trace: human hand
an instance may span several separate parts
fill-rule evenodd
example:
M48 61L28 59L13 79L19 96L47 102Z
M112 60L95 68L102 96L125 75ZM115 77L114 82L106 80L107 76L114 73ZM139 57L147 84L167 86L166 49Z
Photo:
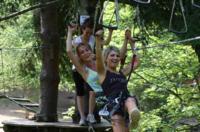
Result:
M137 55L134 54L132 57L132 65L134 68L138 67L139 63L139 59Z
M108 29L111 34L113 31L113 30L114 29L110 28Z
M104 31L102 29L98 30L95 34L95 36L99 37L103 35Z
M104 36L103 38L104 31L102 30L98 30L95 34L96 38L99 40L104 40Z
M75 24L69 24L68 27L68 31L73 33L74 32L76 31L77 27L77 25Z
M131 33L130 29L126 29L125 32L125 39L128 40L131 38Z
M104 36L103 38L104 31L102 30L98 30L95 34L96 38L97 39L95 40L101 44L105 43L104 42Z

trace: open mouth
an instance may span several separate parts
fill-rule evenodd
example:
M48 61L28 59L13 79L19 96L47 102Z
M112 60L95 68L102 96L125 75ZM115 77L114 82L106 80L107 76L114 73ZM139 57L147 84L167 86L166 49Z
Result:
M111 62L115 64L118 64L119 61L115 59L112 59Z

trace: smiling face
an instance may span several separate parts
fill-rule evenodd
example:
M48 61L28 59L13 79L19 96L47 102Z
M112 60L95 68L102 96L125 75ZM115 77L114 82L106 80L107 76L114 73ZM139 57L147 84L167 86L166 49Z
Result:
M86 62L87 62L91 60L93 55L92 52L91 47L90 49L89 45L85 45L81 43L81 45L80 43L78 47L77 45L77 54L80 59L83 63Z
M106 49L104 54L105 62L106 66L111 69L116 70L117 67L120 61L120 54L118 48L114 47L108 47L110 48Z
M84 21L84 22L81 27L82 34L85 39L89 39L90 35L92 35L93 30L93 26L94 24L92 19L88 18Z

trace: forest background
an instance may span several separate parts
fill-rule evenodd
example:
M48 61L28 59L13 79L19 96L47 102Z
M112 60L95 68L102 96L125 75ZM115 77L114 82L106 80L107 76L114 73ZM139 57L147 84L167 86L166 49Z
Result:
M200 76L199 72L200 52L200 47L199 40L189 41L183 43L178 41L199 36L200 30L200 9L194 6L188 1L183 2L188 31L185 33L173 33L168 30L173 1L154 0L149 4L138 4L132 1L128 4L119 3L119 11L120 21L118 30L114 31L110 45L121 46L124 39L124 30L128 27L132 30L133 36L141 39L136 42L137 52L140 58L141 63L137 70L133 73L128 85L128 87L132 94L136 94L139 100L142 113L142 117L138 131L192 131L199 130L200 110L200 88L199 84ZM40 38L40 22L39 15L40 9L34 10L7 20L0 18L0 81L0 92L4 94L8 93L17 89L20 89L25 92L17 96L26 96L26 89L36 93L34 96L28 97L36 101L39 101L40 83L39 78L41 70L41 50L42 46ZM60 77L59 90L74 91L74 83L71 76L71 65L65 51L65 36L67 23L76 19L78 5L76 0L66 1L59 0L59 26L60 38L59 69ZM36 4L40 1L18 0L1 0L0 5L0 16L6 16L11 13L19 11ZM185 30L183 15L181 11L180 3L176 2L176 11L173 15L173 28L180 31ZM113 13L114 3L110 2L106 9L103 22L108 23ZM127 62L131 60L132 53L129 49L127 58ZM105 29L106 35L109 32Z

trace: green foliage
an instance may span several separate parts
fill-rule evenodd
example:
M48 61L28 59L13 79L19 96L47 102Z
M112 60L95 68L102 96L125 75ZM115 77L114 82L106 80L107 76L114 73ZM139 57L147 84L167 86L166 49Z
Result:
M157 0L148 5L140 5L140 20L145 24L141 26L137 18L136 5L134 4L131 6L120 4L119 6L120 22L119 29L113 32L112 42L109 44L121 47L124 39L124 29L128 27L132 30L133 36L138 36L146 38L147 42L140 41L136 43L136 47L142 49L136 52L140 58L140 65L137 70L135 70L128 85L129 90L131 94L136 94L139 100L142 113L142 117L139 128L134 131L141 131L154 132L161 131L165 132L178 131L184 131L185 128L189 129L192 127L188 126L180 125L176 128L175 124L181 119L194 117L199 120L200 106L200 89L198 84L192 85L185 82L199 76L199 53L198 49L199 41L188 42L188 43L178 45L169 43L169 41L181 39L195 36L199 34L199 11L191 6L188 1L184 1L184 6L186 10L186 14L189 29L188 33L179 35L171 33L167 31L170 15L172 5L172 1ZM6 88L11 88L15 87L20 88L38 87L39 83L39 77L41 66L40 49L36 48L40 43L35 36L34 32L33 19L32 13L28 13L11 21L7 21L0 24L0 45L3 56L3 67L0 72L2 82L1 85L1 91L6 85ZM59 32L61 37L60 42L61 44L60 49L60 73L61 79L60 88L64 88L68 87L73 88L73 82L71 78L71 65L66 55L65 46L65 31L66 23L74 19L76 10L75 1L66 2L62 1L59 10ZM13 3L14 11L9 4L13 0L9 0L0 4L0 7L4 5L9 5L0 9L0 14L3 15L21 9L26 6L27 0L19 4L20 0ZM112 2L107 13L108 16L104 18L105 22L109 21L109 14L114 13L110 10L113 8ZM128 50L127 59L127 64L131 59L132 53ZM67 113L68 117L72 115L74 108L71 108ZM154 47L152 48L145 48L146 47ZM69 8L71 4L73 7ZM106 31L106 37L108 32Z
M41 65L36 56L33 48L32 47L36 42L36 40L33 33L34 32L32 22L32 17L31 13L26 15L22 15L18 20L17 18L15 23L11 25L8 23L4 23L5 28L4 29L0 31L0 45L2 49L2 59L1 57L2 65L1 70L2 72L1 77L3 80L1 89L7 88L16 89L36 88L38 88L39 84L38 75L39 77L40 67ZM12 80L12 83L10 83L10 80Z
M141 63L138 69L133 74L128 86L131 93L138 96L140 104L140 108L142 112L142 118L140 122L140 127L136 131L149 131L153 132L162 131L166 132L171 131L176 131L184 130L186 126L180 124L177 128L175 125L180 119L194 117L199 120L200 118L198 114L200 111L198 108L200 99L199 94L199 85L191 86L185 84L185 80L192 79L198 75L199 68L198 55L189 45L196 42L189 42L184 45L170 44L168 41L195 36L199 29L192 30L192 27L188 33L183 35L176 35L167 31L171 7L171 3L164 1L155 1L148 5L140 5L140 20L144 22L142 26L138 23L137 19L136 6L131 7L126 5L120 5L120 26L118 31L114 31L111 44L119 47L122 45L124 38L124 29L127 27L131 28L133 32L133 36L137 36L137 35L145 37L148 41L147 45L145 45L140 41L136 43L136 48L144 48L136 53L139 55ZM192 20L198 18L194 12L197 12L192 9L190 16L187 16L189 24L190 24ZM130 50L128 53L127 62L129 62L132 56ZM193 22L197 24L188 26L190 27L199 26L198 22ZM187 126L188 131L192 126ZM145 46L153 48L146 48L145 50Z
M75 107L73 106L69 108L68 109L66 112L62 113L63 115L64 113L64 117L62 118L66 119L70 119L74 113L75 111Z

